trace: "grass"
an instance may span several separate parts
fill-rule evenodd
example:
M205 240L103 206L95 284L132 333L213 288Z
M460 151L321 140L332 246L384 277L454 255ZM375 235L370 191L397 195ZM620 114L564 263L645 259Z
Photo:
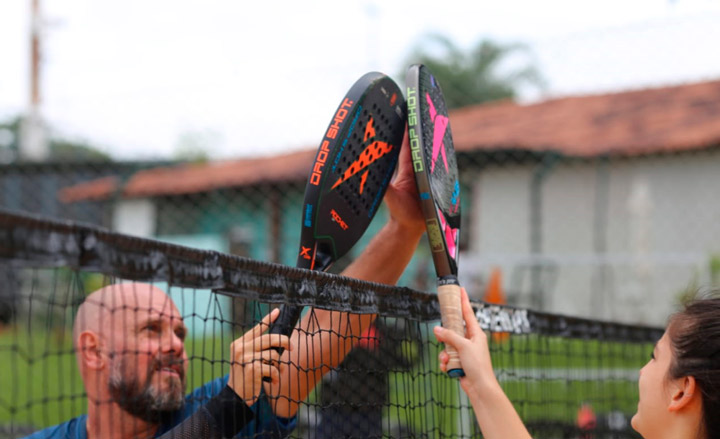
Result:
M637 372L645 362L653 345L568 339L529 335L512 337L506 342L491 341L490 346L495 370L505 391L525 422L540 421L574 425L579 408L585 403L591 404L596 414L607 414L611 412L622 412L628 417L635 412L637 405ZM410 372L390 374L390 402L385 415L402 422L417 431L428 432L430 428L450 437L458 434L467 435L474 422L474 416L468 402L463 396L458 382L437 372L437 356L441 348L435 343L426 344L422 363Z
M31 425L38 428L54 425L86 412L87 403L82 382L77 368L69 331L43 332L35 331L31 337L27 331L10 330L0 334L0 409L0 424L13 423L23 425ZM212 379L227 373L228 366L226 361L229 342L225 343L219 337L206 340L187 340L186 347L190 360L188 376L188 389L192 389Z
M590 402L598 414L617 410L629 414L634 412L637 399L637 388L633 373L642 366L652 348L651 344L629 344L530 336L512 336L507 342L492 342L493 361L503 386L525 421L541 420L573 423L580 404ZM33 332L9 330L0 335L0 424L31 425L38 428L60 423L87 411L82 383L76 365L68 331L33 328ZM425 342L421 360L411 372L391 372L389 402L385 410L386 422L398 423L431 436L446 435L467 431L473 423L472 413L456 381L446 377L437 371L437 356L441 348L435 342ZM188 379L188 390L228 372L228 349L231 339L223 338L188 339L186 346L190 360ZM603 377L609 371L619 371L615 376ZM547 379L536 379L542 373Z

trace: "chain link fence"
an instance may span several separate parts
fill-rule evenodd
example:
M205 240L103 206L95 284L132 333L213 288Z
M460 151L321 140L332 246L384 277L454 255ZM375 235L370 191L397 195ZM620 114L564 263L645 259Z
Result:
M527 105L500 102L454 110L450 116L462 179L463 217L460 276L472 295L479 300L488 297L489 285L500 286L500 298L510 304L539 310L637 324L661 325L685 292L720 283L720 115L720 81L646 90L549 100ZM65 218L105 226L115 231L291 265L295 262L300 230L302 195L314 151L304 150L269 157L201 163L140 163L110 162L20 163L0 166L0 207L58 218ZM400 283L423 290L433 290L431 257L422 244ZM367 233L365 243L383 223L386 214L380 213ZM360 241L354 254L365 246Z

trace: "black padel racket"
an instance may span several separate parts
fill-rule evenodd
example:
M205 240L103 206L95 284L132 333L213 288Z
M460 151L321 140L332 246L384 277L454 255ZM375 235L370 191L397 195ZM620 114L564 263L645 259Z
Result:
M401 90L393 80L384 74L373 72L364 75L352 86L335 112L319 148L309 176L303 204L301 236L297 267L321 271L327 270L332 264L349 251L365 232L380 205L396 166L406 124L405 101ZM290 335L301 315L302 307L286 305L281 305L281 312L269 332Z
M414 65L409 68L407 75L408 135L410 144L414 171L433 260L438 280L438 292L443 326L464 336L460 287L457 277L458 259L458 244L460 225L460 189L457 167L447 109L439 84L424 65ZM450 357L447 372L450 377L462 377L464 373L457 352L450 346L445 347Z

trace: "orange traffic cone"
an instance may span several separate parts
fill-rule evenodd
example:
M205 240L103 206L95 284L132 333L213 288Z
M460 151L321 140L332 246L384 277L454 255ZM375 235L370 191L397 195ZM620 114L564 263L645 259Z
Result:
M489 282L488 282L484 298L484 301L488 303L503 305L507 303L505 296L502 290L502 276L500 268L494 267L491 273ZM510 334L506 332L496 332L492 334L494 342L503 342L509 339Z

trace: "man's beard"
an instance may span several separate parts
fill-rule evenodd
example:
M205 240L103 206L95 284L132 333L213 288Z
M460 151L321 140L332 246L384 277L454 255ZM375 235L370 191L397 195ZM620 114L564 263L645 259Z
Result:
M169 380L169 389L162 391L152 385L153 374L159 373L162 367L183 362L174 355L161 355L150 362L145 383L140 384L136 374L127 377L128 366L132 367L132 363L127 356L113 362L109 379L109 388L112 400L128 413L146 422L155 424L167 419L175 411L183 407L186 382L184 367L179 370L180 382L176 380Z

